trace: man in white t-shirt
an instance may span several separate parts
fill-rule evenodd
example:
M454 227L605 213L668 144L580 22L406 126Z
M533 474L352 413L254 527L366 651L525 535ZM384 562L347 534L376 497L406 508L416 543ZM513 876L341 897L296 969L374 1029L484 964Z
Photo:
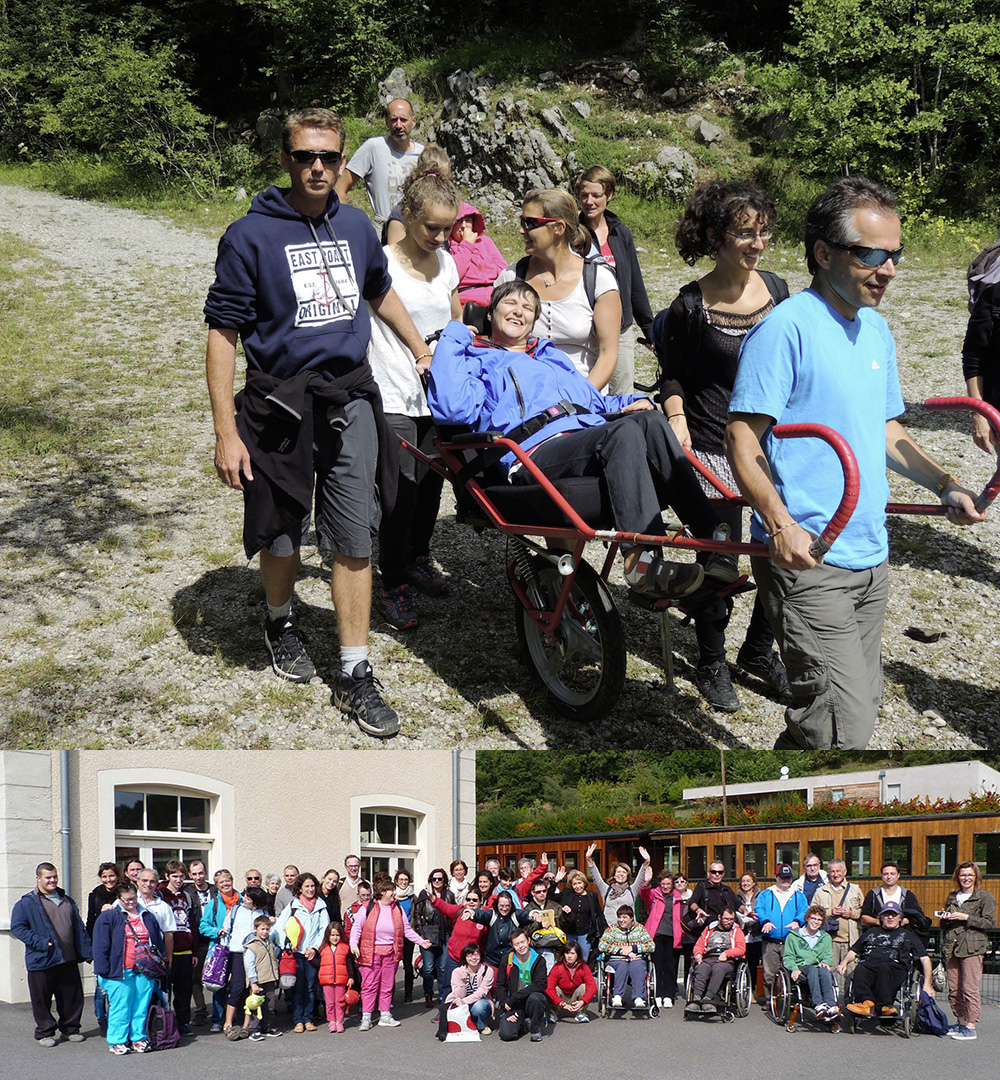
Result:
M159 881L157 871L152 868L146 868L140 872L137 883L139 908L147 910L156 918L164 937L167 967L171 969L173 958L174 934L178 928L172 906L162 898L157 891Z
M395 99L387 104L385 120L389 134L366 140L350 158L336 186L336 194L343 201L358 179L364 177L367 193L373 209L373 224L379 233L400 198L400 190L404 181L413 169L424 146L410 138L415 121L411 103L405 99Z

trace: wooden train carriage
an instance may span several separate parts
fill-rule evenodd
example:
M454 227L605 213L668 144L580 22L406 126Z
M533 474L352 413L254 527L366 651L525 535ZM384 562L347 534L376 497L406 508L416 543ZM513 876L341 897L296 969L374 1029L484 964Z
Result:
M902 884L913 890L928 914L943 906L955 867L961 861L974 860L988 879L987 886L1000 899L997 886L1000 869L1000 813L927 814L922 815L844 819L761 825L716 826L677 830L636 831L520 838L484 842L477 845L479 866L491 856L512 867L524 855L536 860L545 851L554 864L585 869L585 850L592 841L598 844L595 859L602 874L610 863L621 861L635 868L640 864L639 845L649 849L653 868L681 869L692 883L705 878L709 861L720 860L726 867L726 879L731 883L750 870L764 887L772 882L775 865L787 861L798 876L807 851L819 855L824 865L832 858L842 858L847 865L849 878L866 890L878 883L882 862L893 860L899 864Z

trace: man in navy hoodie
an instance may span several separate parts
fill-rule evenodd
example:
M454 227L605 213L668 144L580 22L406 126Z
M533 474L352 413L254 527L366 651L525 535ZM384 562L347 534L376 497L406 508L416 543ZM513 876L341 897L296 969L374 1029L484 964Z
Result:
M35 1024L35 1040L43 1047L54 1047L57 1043L57 1027L69 1042L81 1042L85 1039L80 1031L84 1000L79 964L92 960L91 940L74 900L58 887L58 873L53 863L43 862L36 867L36 889L22 896L13 907L10 923L10 933L24 944L29 992ZM52 1016L51 1007L54 996L59 1021Z
M338 619L341 658L332 700L367 733L384 739L399 732L399 719L382 697L367 657L371 592L371 539L379 524L380 506L394 499L398 445L382 416L381 401L366 356L371 329L365 301L392 327L420 365L431 356L393 288L379 240L364 212L340 203L334 188L344 168L344 128L339 116L325 109L308 109L289 115L282 131L281 166L290 176L290 188L272 187L255 197L247 216L230 225L220 243L215 279L204 309L209 328L207 374L216 438L215 464L221 482L245 494L244 546L248 559L258 553L267 607L265 640L276 674L294 682L309 682L316 673L291 609L302 541L307 534L315 482L316 527L321 550L332 552L331 592ZM248 382L232 408L237 339L243 341Z

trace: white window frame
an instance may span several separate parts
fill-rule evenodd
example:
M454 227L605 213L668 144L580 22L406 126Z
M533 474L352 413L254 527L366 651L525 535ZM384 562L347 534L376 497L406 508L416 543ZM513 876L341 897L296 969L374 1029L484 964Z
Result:
M363 859L367 857L387 857L400 856L412 860L413 867L412 876L417 893L422 887L432 867L439 865L449 865L450 857L443 862L436 860L437 812L432 804L391 793L372 793L367 795L352 797L349 803L351 838L351 851ZM416 844L387 847L383 845L361 845L361 813L389 814L416 818Z

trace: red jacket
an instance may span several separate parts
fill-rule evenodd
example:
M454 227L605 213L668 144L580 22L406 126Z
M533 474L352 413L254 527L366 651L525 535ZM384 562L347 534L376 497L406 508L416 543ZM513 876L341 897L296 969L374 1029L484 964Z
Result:
M563 1003L557 992L557 987L563 991L567 996L571 996L578 986L583 984L585 988L583 1000L587 1004L596 996L597 988L595 980L588 965L581 960L574 968L568 967L564 962L555 963L548 975L547 984L547 997L558 1007Z
M434 907L447 915L454 922L448 941L448 955L460 964L462 951L470 943L477 944L484 954L488 927L469 919L462 919L461 916L466 909L464 905L450 904L435 896L429 897Z
M743 931L735 924L729 932L730 945L728 949L721 953L718 958L723 960L741 958L745 955L746 945ZM716 929L716 924L713 922L703 930L693 950L693 955L697 958L703 957L705 953L709 936Z
M320 963L318 978L320 985L329 985L346 986L349 979L355 979L355 986L359 982L354 958L347 941L342 939L334 950L329 944L325 944L320 951Z

